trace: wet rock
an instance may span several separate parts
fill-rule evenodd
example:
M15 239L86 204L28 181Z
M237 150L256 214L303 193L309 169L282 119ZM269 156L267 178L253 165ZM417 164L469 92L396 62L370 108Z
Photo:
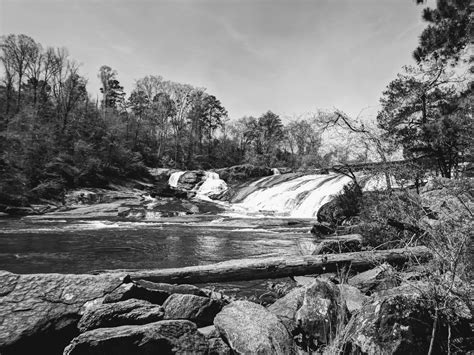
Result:
M194 322L199 326L206 326L212 324L215 316L222 309L222 303L216 300L205 297L182 294L172 294L163 305L165 313L165 319L187 319Z
M106 295L121 285L125 278L124 274L85 275L39 274L18 275L7 272L0 272L0 351L1 355L31 353L31 349L41 349L42 353L53 354L60 354L69 341L78 334L77 324L84 311L100 303Z
M233 351L238 353L281 354L291 354L293 351L292 339L284 326L275 315L266 310L263 306L247 301L237 301L231 303L222 310L214 319L214 324Z
M425 293L429 288L426 284L418 283L419 284L406 285L387 290L372 296L369 301L365 303L361 310L353 316L344 330L339 342L338 347L345 350L344 354L366 354L370 355L381 354L425 354L430 345L432 328L434 320L434 312L432 299L427 298ZM462 313L455 314L448 320L442 317L438 318L438 325L432 354L447 354L448 324L451 332L451 344L456 344L459 353L465 353L469 344L462 341L473 336L469 326L470 313L466 306Z
M182 175L181 175L179 179L177 184L177 188L178 190L189 191L193 190L196 186L197 184L201 183L203 179L205 176L205 172L203 171L187 171Z
M130 325L111 328L102 328L89 331L84 333L73 339L71 343L64 349L64 355L95 354L150 354L154 353L161 354L183 353L202 354L208 353L208 343L202 334L198 333L196 326L191 322L184 320L165 320L143 325Z
M98 328L102 328L115 327L125 325L138 325L155 322L163 319L164 312L161 306L157 306L145 301L132 299L121 302L105 304L103 304L84 313L78 325L79 330L82 332Z
M342 253L353 252L361 251L363 239L361 235L357 234L347 235L339 236L322 240L312 253L313 255L328 254Z
M274 175L271 169L260 166L256 166L249 164L244 164L226 168L216 169L215 172L219 174L219 177L228 183L231 182L239 182L246 181L251 178L261 177L265 176Z
M311 233L314 235L319 237L324 236L330 235L335 233L335 229L330 227L331 226L321 223L317 223L316 225L315 223L311 229Z
M24 216L29 215L36 214L39 212L36 212L33 208L29 207L23 207L7 206L4 210L5 213L12 216Z
M339 288L341 300L345 303L348 310L351 314L361 309L363 304L368 298L368 297L363 294L360 290L355 287L345 284L341 284L337 286Z
M141 286L132 282L123 284L118 287L106 296L103 303L113 303L127 300L131 299L135 299L144 300L159 305L163 304L168 297L169 293L165 291L154 289L150 289Z
M374 268L358 274L352 277L348 280L348 284L356 287L364 293L367 294L398 286L400 282L397 280L395 271L391 265L385 263Z

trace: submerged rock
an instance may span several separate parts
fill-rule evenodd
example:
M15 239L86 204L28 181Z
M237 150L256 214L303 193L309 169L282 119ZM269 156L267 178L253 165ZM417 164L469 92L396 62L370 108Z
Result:
M34 353L39 349L46 354L60 354L69 341L78 334L77 324L82 315L86 310L99 304L105 296L122 284L125 278L125 274L83 275L43 274L18 275L7 272L0 272L0 351L1 355L12 354Z
M237 301L231 303L222 310L214 319L214 324L233 351L238 353L257 354L289 354L293 353L292 339L286 329L276 316L268 311L263 306L247 301Z
M165 319L187 319L194 322L199 326L203 326L212 325L215 315L222 309L222 303L216 300L200 296L181 294L172 294L163 305L165 313Z
M202 334L198 333L196 326L191 322L184 320L165 320L143 325L130 325L111 328L102 328L89 331L84 333L73 339L64 351L64 355L95 354L151 354L155 353L160 354L186 353L193 354L204 354L208 353L208 343Z
M82 317L78 325L79 330L83 332L94 329L99 328L115 327L125 325L138 325L155 322L163 319L164 312L162 306L157 306L145 301L132 299L121 302L105 304L103 304L87 311Z

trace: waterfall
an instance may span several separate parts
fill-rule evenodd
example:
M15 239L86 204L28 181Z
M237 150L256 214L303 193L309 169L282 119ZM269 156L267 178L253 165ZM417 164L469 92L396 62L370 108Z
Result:
M237 209L255 213L258 212L271 215L275 215L304 218L309 217L315 217L320 207L329 201L342 190L345 185L351 182L350 178L346 176L337 174L329 174L325 175L311 175L301 176L293 175L286 178L280 178L284 175L263 178L253 183L252 191L244 197L240 195L239 202L234 205Z
M273 175L280 175L281 174L279 170L276 168L275 168L270 169L272 170Z
M197 191L197 196L207 196L220 193L228 189L226 182L221 179L217 173L213 172L206 172L203 183L198 187Z
M170 176L170 177L168 181L168 185L171 187L177 188L177 186L179 179L185 172L186 171L180 171L176 172L173 172Z

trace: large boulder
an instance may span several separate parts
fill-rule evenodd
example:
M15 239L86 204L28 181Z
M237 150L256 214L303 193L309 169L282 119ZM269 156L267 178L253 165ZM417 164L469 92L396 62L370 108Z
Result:
M345 305L340 300L340 291L334 284L328 281L320 279L315 279L312 283L304 287L295 289L269 307L268 310L277 316L291 334L295 337L297 344L306 349L310 349L314 351L322 345L327 344L335 337L335 332L339 323L345 319L346 313Z
M203 171L197 170L199 171L187 171L183 174L180 177L177 184L177 189L180 190L189 191L193 190L196 186L197 185L202 182L204 177L206 175L204 171Z
M208 343L202 334L197 331L196 325L191 322L184 320L165 320L143 325L131 325L112 328L102 328L89 331L84 333L73 339L71 343L64 349L64 355L77 355L81 354L93 355L112 354L116 355L141 354L170 354L177 353L208 354Z
M344 350L344 354L365 354L369 355L384 354L426 354L430 346L435 316L435 300L429 296L432 286L420 282L413 284L408 284L374 294L351 319L344 330L337 347ZM447 309L442 309L438 316L436 332L433 344L432 354L448 354L448 332L450 332L450 343L456 345L458 353L467 353L470 339L472 342L472 331L469 326L469 322L472 316L468 307L464 305L449 313L449 320L441 312Z
M78 334L77 324L83 313L89 308L101 303L105 296L121 285L125 278L124 274L85 275L41 274L18 275L7 272L0 272L0 351L1 355L12 354L23 354L34 353L37 349L41 349L43 353L54 354L60 354L69 341Z
M229 304L215 317L214 324L222 336L230 346L232 350L238 353L257 354L289 354L293 353L292 338L284 326L275 315L266 310L263 306L247 301L237 301Z
M364 293L367 294L391 288L400 285L394 269L389 263L385 263L374 268L360 273L352 277L348 280L348 284L356 287Z
M98 328L102 328L115 327L125 325L138 325L155 322L163 319L164 312L162 307L154 305L146 301L131 299L122 302L103 304L95 308L87 310L82 317L78 325L79 330L82 332Z
M210 298L186 294L172 294L163 305L165 315L165 319L187 319L194 322L199 326L206 326L212 324L215 316L222 309L222 303L216 300Z

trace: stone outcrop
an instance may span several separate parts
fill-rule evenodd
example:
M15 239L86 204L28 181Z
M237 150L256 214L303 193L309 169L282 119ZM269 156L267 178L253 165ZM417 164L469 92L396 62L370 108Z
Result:
M344 354L365 354L369 355L384 354L390 355L395 354L426 354L430 346L434 319L433 300L428 299L429 290L427 285L422 283L405 285L375 294L371 298L350 320L343 333L338 348L344 350ZM452 315L449 320L441 317L438 320L436 334L433 344L433 354L448 354L447 344L448 323L450 328L450 342L455 344L461 353L465 353L469 346L469 340L472 341L472 331L468 324L472 316L468 308L464 306Z
M83 313L88 309L96 306L102 302L103 298L122 284L125 278L124 274L85 275L43 274L18 275L7 272L0 272L0 353L4 355L30 353L31 349L40 349L49 354L61 353L68 341L78 333L77 324Z
M73 339L64 351L64 355L95 354L150 354L154 353L165 354L179 353L206 354L209 347L208 342L203 335L198 332L195 324L189 321L183 320L165 320L143 325L130 325L111 328L102 328L89 331L84 333Z
M200 296L185 294L172 294L163 305L165 315L165 319L187 319L194 322L199 326L206 326L212 324L215 316L222 308L222 303L216 300Z
M230 346L232 350L238 353L259 354L289 354L293 353L293 349L292 338L284 326L275 315L266 310L263 306L247 301L237 301L229 304L215 317L214 324L222 336Z
M104 304L86 311L80 320L78 326L79 330L82 332L98 328L102 328L115 327L125 325L138 325L155 322L163 319L164 312L161 306L154 305L146 301L132 299L121 302Z

